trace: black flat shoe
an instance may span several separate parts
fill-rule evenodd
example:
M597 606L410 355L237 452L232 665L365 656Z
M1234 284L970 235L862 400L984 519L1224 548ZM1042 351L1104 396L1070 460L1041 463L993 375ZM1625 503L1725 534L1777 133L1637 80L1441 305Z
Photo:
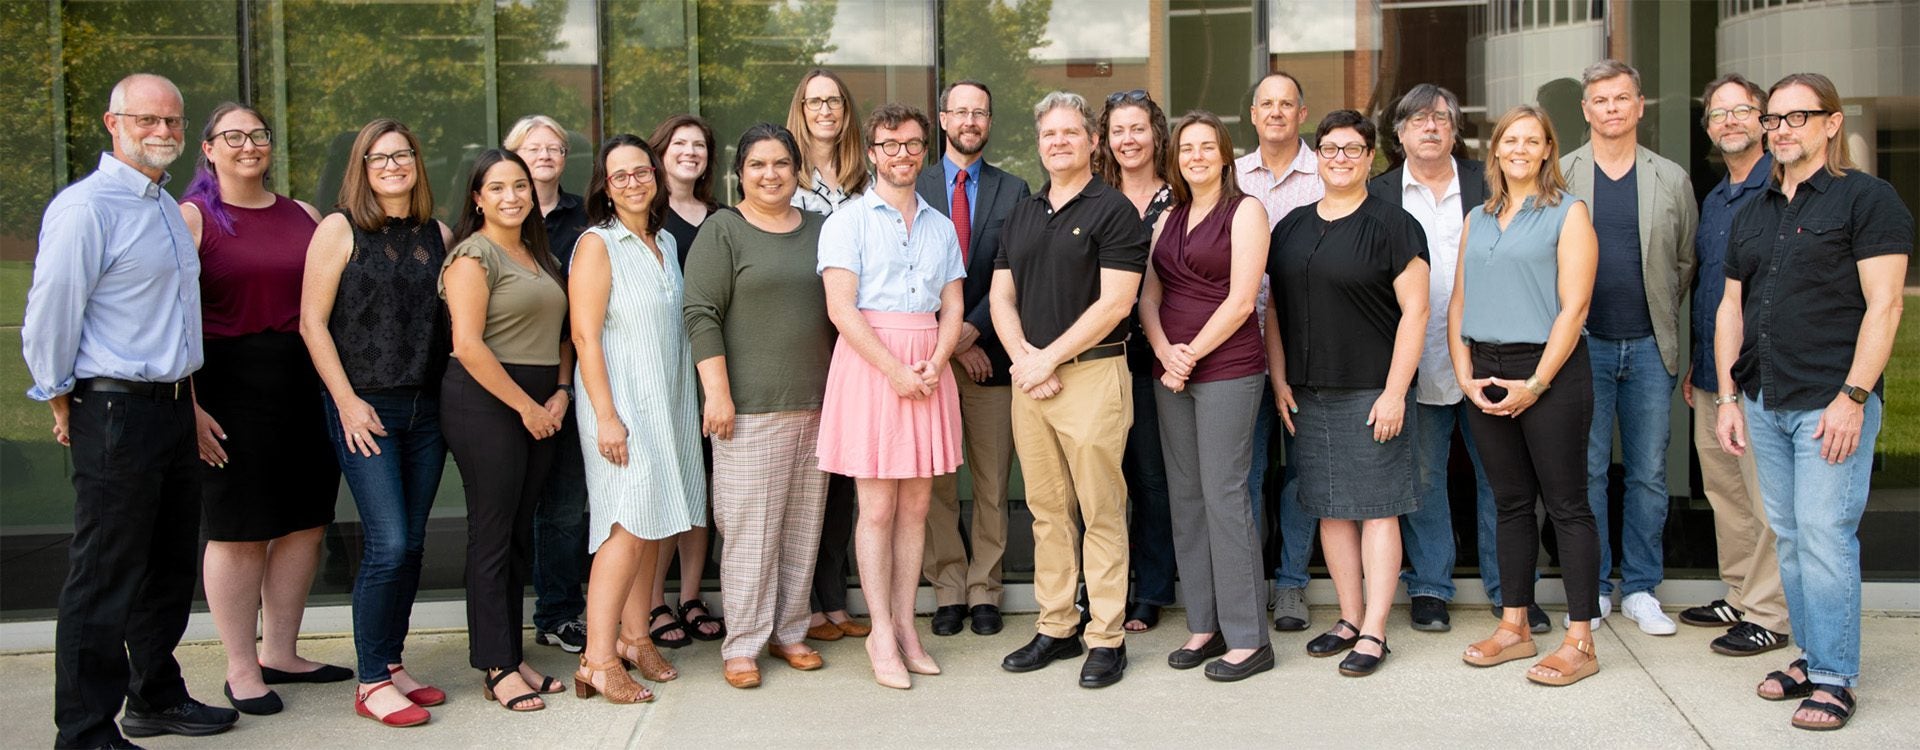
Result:
M1222 658L1206 664L1204 675L1210 680L1218 682L1236 682L1259 673L1273 669L1275 664L1275 654L1270 644L1263 646L1247 658L1238 663L1231 663Z
M1382 652L1379 656L1363 654L1356 651L1347 655L1339 665L1338 670L1342 675L1352 677L1362 677L1373 674L1391 651L1382 640L1370 635L1361 635L1358 639L1375 642L1381 646Z
M334 665L323 665L315 669L305 672L289 672L262 666L261 671L264 683L269 685L311 683L331 683L347 681L354 677L354 670Z
M1102 688L1115 684L1121 680L1128 665L1125 644L1117 647L1097 647L1089 649L1089 653L1079 677L1079 685L1084 688Z
M1358 627L1342 619L1337 621L1333 628L1309 641L1306 645L1306 652L1312 657L1327 657L1351 648L1357 641L1359 637ZM1335 634L1343 627L1355 634L1350 636L1340 636Z
M180 704L158 711L137 711L129 707L121 719L121 729L126 736L143 738L167 734L187 736L205 736L227 731L238 721L238 711L208 706L189 697Z
M1003 627L1003 620L999 609L996 605L986 604L980 604L972 607L969 611L972 632L978 635L993 635L999 633Z
M1145 626L1139 630L1126 629L1130 633L1141 633L1149 631L1156 627L1160 618L1161 606L1144 603L1134 603L1128 607L1123 625L1124 630L1124 622L1140 621Z
M1200 666L1208 660L1224 655L1228 649L1222 634L1216 632L1198 649L1181 649L1173 651L1168 657L1168 666L1178 670L1186 670Z
M251 715L270 715L278 713L283 710L284 704L275 691L270 690L262 696L248 699L240 699L235 697L229 682L223 686L225 695L232 706L241 713Z
M1083 653L1083 648L1077 636L1062 638L1056 638L1038 633L1029 643L1005 657L1001 666L1007 671L1018 673L1031 672L1045 667L1057 660L1076 657Z
M931 632L937 636L949 636L957 634L961 631L966 611L963 605L947 605L938 607L931 621Z

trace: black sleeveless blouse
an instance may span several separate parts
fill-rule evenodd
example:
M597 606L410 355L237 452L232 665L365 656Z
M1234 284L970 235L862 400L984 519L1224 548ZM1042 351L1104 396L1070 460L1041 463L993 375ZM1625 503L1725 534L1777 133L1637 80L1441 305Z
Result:
M437 222L390 218L377 230L369 231L354 225L352 252L339 280L329 328L346 374L356 391L437 388L451 349L450 328L446 309L437 292L438 278L447 253Z

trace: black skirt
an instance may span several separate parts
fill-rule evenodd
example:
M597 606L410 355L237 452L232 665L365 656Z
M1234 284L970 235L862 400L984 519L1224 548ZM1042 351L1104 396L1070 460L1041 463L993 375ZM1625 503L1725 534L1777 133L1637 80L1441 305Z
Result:
M201 407L223 428L228 459L224 469L203 465L202 530L209 541L247 542L268 541L295 531L331 524L338 492L339 472L322 410L314 396L322 387L299 334L267 332L205 342L205 365L194 377L195 395Z

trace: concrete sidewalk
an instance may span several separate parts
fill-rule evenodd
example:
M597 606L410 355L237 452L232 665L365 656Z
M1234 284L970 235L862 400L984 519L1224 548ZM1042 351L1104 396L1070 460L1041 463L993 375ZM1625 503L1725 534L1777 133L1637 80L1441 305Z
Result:
M1684 627L1673 637L1648 637L1617 616L1595 633L1602 673L1572 688L1552 689L1525 682L1526 661L1480 670L1460 663L1461 649L1492 631L1495 621L1482 606L1458 606L1451 634L1419 633L1408 628L1404 607L1394 615L1388 641L1395 651L1377 675L1362 679L1340 677L1333 659L1310 659L1302 648L1313 633L1274 633L1279 667L1242 683L1222 685L1165 666L1165 656L1186 637L1181 612L1170 609L1157 630L1129 639L1131 667L1123 683L1100 691L1077 688L1078 661L1023 675L1004 673L998 660L1031 637L1031 617L1013 616L998 636L924 637L947 674L918 678L911 692L875 686L860 639L819 644L828 668L804 674L763 658L764 686L741 692L721 681L717 644L702 643L667 653L681 673L677 681L656 686L657 702L631 707L555 694L544 712L515 715L481 699L478 673L466 667L464 632L417 633L407 645L413 673L447 689L452 696L426 727L385 729L352 713L350 684L279 686L288 710L271 717L244 717L233 731L207 738L158 737L140 741L151 748L615 748L678 748L980 745L994 747L1300 746L1313 747L1770 747L1819 741L1823 746L1873 748L1913 747L1920 725L1920 618L1871 612L1863 621L1866 671L1858 717L1842 732L1818 735L1789 728L1794 703L1769 703L1752 694L1756 681L1793 658L1788 649L1746 659L1713 655L1706 644L1719 630ZM51 653L0 655L0 746L41 747L51 744ZM179 655L195 697L220 706L224 656L217 642L182 645ZM349 637L314 637L303 642L303 655L335 664L353 664ZM529 660L570 682L574 658L552 648L528 645ZM1324 628L1338 616L1330 608L1315 608L1315 625ZM1565 634L1557 628L1542 640L1542 651Z

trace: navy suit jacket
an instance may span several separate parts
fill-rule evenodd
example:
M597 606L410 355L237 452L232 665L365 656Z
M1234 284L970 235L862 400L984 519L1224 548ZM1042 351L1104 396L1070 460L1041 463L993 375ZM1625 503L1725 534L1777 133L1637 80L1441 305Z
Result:
M974 205L970 205L971 223L970 245L964 287L965 320L980 331L978 344L989 357L993 372L986 385L1009 385L1010 359L996 335L990 312L989 293L994 271L993 260L998 253L1003 223L1017 202L1030 195L1030 188L1024 180L989 164L982 163ZM951 185L944 185L944 168L937 157L920 174L915 188L921 197L943 214L951 217Z

